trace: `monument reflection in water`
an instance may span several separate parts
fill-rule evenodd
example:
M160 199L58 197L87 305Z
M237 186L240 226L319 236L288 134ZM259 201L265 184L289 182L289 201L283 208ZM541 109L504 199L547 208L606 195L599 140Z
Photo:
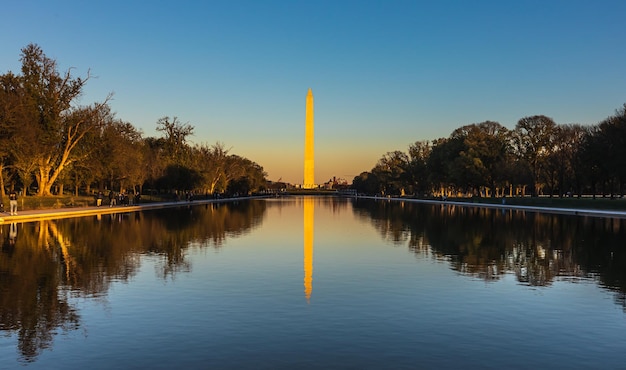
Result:
M624 285L626 278L626 220L577 217L388 201L315 197L290 198L195 206L120 215L1 225L0 271L0 367L49 368L293 368L358 367L371 368L458 367L619 367L626 363L626 323Z
M310 302L312 290L313 272L313 260L314 238L314 208L315 206L314 199L306 196L303 201L303 222L304 256L304 291L307 302Z

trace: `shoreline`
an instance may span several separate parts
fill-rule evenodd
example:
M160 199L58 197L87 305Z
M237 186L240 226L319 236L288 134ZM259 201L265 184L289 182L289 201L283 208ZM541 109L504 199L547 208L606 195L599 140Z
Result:
M249 197L210 199L201 199L190 201L174 201L164 202L144 203L137 205L127 205L129 206L120 205L111 207L107 205L98 206L78 207L50 209L38 209L22 211L18 211L18 215L11 215L5 210L4 214L0 215L0 224L21 222L19 223L42 220L70 218L93 215L127 213L153 209L170 208L205 204L234 202L240 200L259 199L268 197L266 196L251 196Z
M95 206L51 209L41 209L18 211L18 215L10 215L6 212L0 215L0 224L20 222L20 223L40 220L69 218L103 214L130 213L145 210L165 208L170 208L217 203L224 203L244 200L269 198L267 195L245 197L213 199L201 199L190 201L174 201L147 203L136 205L110 207L105 205L99 207ZM574 208L547 207L541 206L530 206L507 204L479 203L472 203L449 200L438 200L368 196L350 197L356 199L366 199L382 201L408 202L438 205L446 205L517 211L525 211L537 213L563 214L566 215L626 219L626 211Z

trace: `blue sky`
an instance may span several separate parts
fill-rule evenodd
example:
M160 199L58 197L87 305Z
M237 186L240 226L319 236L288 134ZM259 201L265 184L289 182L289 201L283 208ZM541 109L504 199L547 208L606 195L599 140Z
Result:
M20 71L20 50L29 43L40 44L47 56L56 59L61 70L73 67L75 76L85 75L89 69L94 78L88 82L81 103L88 104L115 93L111 106L119 118L132 123L148 136L159 136L155 122L162 116L175 117L196 127L192 142L213 144L219 140L234 153L251 159L264 167L271 180L302 182L305 96L310 87L315 97L316 182L323 182L334 176L351 179L363 171L370 170L386 151L405 150L415 141L448 137L455 128L492 119L511 129L521 117L538 114L550 116L558 123L594 124L612 114L626 102L626 1L549 1L347 1L63 1L3 0L0 27L0 73Z

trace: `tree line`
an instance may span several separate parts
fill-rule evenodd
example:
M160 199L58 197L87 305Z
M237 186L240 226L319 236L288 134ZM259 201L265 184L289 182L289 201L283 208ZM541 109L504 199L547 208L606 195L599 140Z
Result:
M552 119L543 115L528 116L520 119L512 131L497 122L487 121L463 126L453 131L449 137L428 141L417 141L409 146L408 151L394 151L385 153L370 171L363 172L354 178L353 186L359 193L387 195L442 196L484 196L488 197L538 195L554 197L592 195L594 199L598 195L615 197L624 195L626 179L626 103L615 114L594 125L558 124Z
M141 193L145 187L162 192L183 191L207 194L223 193L240 194L263 190L266 184L266 174L260 165L246 158L230 153L223 143L207 144L191 144L188 139L193 135L194 127L187 123L183 123L177 118L163 117L155 123L162 137L144 137L142 132L130 123L116 118L109 105L112 95L90 105L78 105L78 100L91 76L89 70L85 77L74 77L70 68L64 73L59 72L56 60L47 57L38 45L30 44L21 50L21 74L15 74L10 71L0 76L0 195L4 196L7 189L22 189L26 192L34 188L34 193L41 196L64 192L69 187L77 196L81 190L90 194L95 188Z

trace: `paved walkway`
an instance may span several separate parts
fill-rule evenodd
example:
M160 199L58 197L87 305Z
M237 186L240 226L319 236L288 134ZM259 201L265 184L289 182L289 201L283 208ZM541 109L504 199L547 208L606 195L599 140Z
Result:
M20 211L18 206L18 215L10 215L9 209L5 207L5 212L0 214L0 223L25 222L46 219L55 219L77 217L89 215L123 213L133 212L142 210L151 209L174 207L212 203L228 202L243 199L241 198L223 198L219 199L207 199L195 200L190 202L186 201L157 202L151 203L142 203L137 205L117 206L109 207L109 205L97 206L50 209L43 209ZM244 198L247 199L255 198L257 197Z

